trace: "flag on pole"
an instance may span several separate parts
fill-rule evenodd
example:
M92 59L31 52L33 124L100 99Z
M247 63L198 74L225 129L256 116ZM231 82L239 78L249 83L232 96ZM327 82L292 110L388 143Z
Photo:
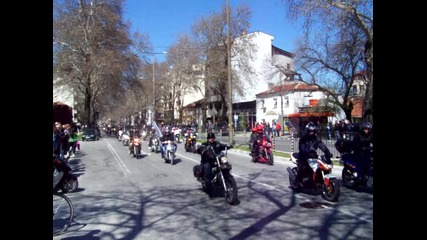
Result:
M157 125L155 121L152 122L152 127L156 132L159 137L162 137L163 135L161 131Z

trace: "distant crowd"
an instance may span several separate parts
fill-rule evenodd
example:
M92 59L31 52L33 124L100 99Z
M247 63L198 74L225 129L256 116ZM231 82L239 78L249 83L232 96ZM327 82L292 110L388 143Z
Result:
M76 150L80 150L80 145L78 141L79 135L80 130L76 124L71 125L69 124L62 124L59 122L55 122L53 126L53 156L59 158L60 160L65 161L71 157L75 157Z

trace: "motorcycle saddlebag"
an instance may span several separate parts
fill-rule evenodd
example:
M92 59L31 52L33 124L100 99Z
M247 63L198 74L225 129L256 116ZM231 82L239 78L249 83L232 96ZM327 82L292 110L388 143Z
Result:
M195 165L193 168L193 173L194 177L199 178L201 178L202 174L202 170L203 170L201 165Z

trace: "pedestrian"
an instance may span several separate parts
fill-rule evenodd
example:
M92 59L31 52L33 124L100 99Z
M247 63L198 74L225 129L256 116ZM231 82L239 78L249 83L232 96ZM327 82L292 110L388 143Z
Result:
M276 123L273 119L272 124L272 128L271 126L272 132L274 137L277 137L277 134Z
M323 135L323 128L321 123L320 120L317 120L316 122L317 130L317 134L318 138L319 138L321 139Z
M268 136L270 136L271 132L271 129L270 124L271 123L267 122L265 128L265 134Z
M278 136L282 136L281 125L278 121L276 124L276 129Z
M337 120L335 120L334 126L334 130L336 141L340 141L342 137L341 132L341 128L342 122Z
M330 122L328 122L326 128L327 140L331 141L332 135L331 137L331 133L332 123Z
M76 130L77 130L75 126L71 127L70 127L67 129L69 133L69 138L68 140L69 146L68 153L69 151L69 156L74 157L75 157L77 137L78 137Z

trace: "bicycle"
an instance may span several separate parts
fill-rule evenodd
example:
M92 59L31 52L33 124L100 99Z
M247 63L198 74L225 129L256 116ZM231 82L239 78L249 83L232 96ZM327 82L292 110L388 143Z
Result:
M61 234L67 230L71 223L73 219L74 215L74 207L71 200L65 195L62 193L53 192L53 236L56 236Z

